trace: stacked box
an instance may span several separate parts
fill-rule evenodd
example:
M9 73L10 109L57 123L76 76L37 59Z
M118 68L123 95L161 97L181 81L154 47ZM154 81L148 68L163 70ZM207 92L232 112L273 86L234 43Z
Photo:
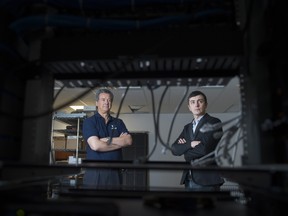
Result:
M54 149L65 149L66 145L66 140L64 136L56 136L58 137L53 137L54 145Z
M66 148L69 149L77 149L77 136L67 136L67 144ZM78 149L82 149L83 145L83 143L82 138L78 138Z

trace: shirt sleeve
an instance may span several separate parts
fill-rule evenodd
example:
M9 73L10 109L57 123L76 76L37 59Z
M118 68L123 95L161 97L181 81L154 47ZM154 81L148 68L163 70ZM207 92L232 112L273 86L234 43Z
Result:
M190 149L190 144L184 143L186 144L178 144L178 140L181 138L183 138L187 139L185 135L185 127L179 136L172 145L171 147L171 151L173 155L177 156L181 156L182 155L189 149Z
M118 124L117 124L119 128L118 131L121 133L129 133L129 132L124 122L122 121L124 120L118 119Z
M89 118L88 118L84 120L83 125L82 132L83 134L83 138L87 141L88 138L92 136L98 136L99 138L99 133L97 129L96 131L96 127L92 120Z

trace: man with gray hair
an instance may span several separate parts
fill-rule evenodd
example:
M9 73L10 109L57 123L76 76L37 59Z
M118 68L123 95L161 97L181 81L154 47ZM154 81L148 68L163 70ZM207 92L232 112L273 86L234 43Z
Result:
M108 89L102 88L97 90L96 95L96 106L97 110L94 115L84 120L83 125L83 136L86 143L86 160L97 161L122 161L122 148L127 146L132 145L132 138L123 121L110 115L114 94ZM118 187L121 183L120 169L87 168L84 175L83 182L84 185L88 185L101 187L114 186Z

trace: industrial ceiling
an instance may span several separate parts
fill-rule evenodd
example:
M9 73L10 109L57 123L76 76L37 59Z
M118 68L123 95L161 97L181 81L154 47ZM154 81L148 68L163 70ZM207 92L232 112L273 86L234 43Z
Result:
M98 87L109 87L114 88L132 86L139 86L141 90L131 90L123 105L123 112L129 112L129 106L140 104L137 100L145 95L143 112L151 112L151 98L149 98L147 89L153 86L157 98L161 97L162 90L166 86L171 87L169 101L176 101L171 105L166 101L162 103L172 108L162 111L167 114L173 111L177 103L177 98L181 98L186 87L190 89L201 88L207 93L210 100L218 100L221 105L213 110L211 106L211 112L238 112L241 106L239 84L241 67L243 63L243 36L240 28L241 22L237 1L228 0L216 1L175 1L147 1L142 0L130 1L25 1L1 1L0 6L4 19L2 30L3 34L1 42L5 56L1 63L1 70L9 70L18 76L22 76L26 79L37 79L44 76L51 76L56 81L54 95L58 93L57 87L64 88L53 103L55 108L60 107L66 101L72 100L84 90L91 89L90 93L79 99L83 105L93 106L93 90ZM120 96L123 91L118 89L114 92ZM63 110L70 111L67 105ZM185 105L181 110L187 112ZM215 86L224 86L224 88L215 88ZM114 112L118 109L116 105Z

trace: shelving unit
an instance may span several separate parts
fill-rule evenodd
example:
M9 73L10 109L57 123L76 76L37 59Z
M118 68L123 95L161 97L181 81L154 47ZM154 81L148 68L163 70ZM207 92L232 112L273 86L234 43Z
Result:
M57 162L56 157L56 153L59 152L64 152L68 153L67 158L70 152L71 153L75 154L75 163L78 164L79 162L79 153L83 153L84 155L85 151L84 146L79 146L79 141L82 137L82 133L81 129L83 121L87 116L87 114L83 112L79 113L73 113L69 114L65 113L59 113L55 112L53 115L52 121L51 144L51 151L50 164L56 164ZM56 148L55 145L55 139L57 138L54 133L59 133L64 135L64 144L63 148ZM76 143L76 144L75 148L70 148L67 144L68 139L69 141L69 137L75 137ZM58 121L68 125L65 129L56 129L55 126L55 121ZM70 126L71 128L68 127Z

